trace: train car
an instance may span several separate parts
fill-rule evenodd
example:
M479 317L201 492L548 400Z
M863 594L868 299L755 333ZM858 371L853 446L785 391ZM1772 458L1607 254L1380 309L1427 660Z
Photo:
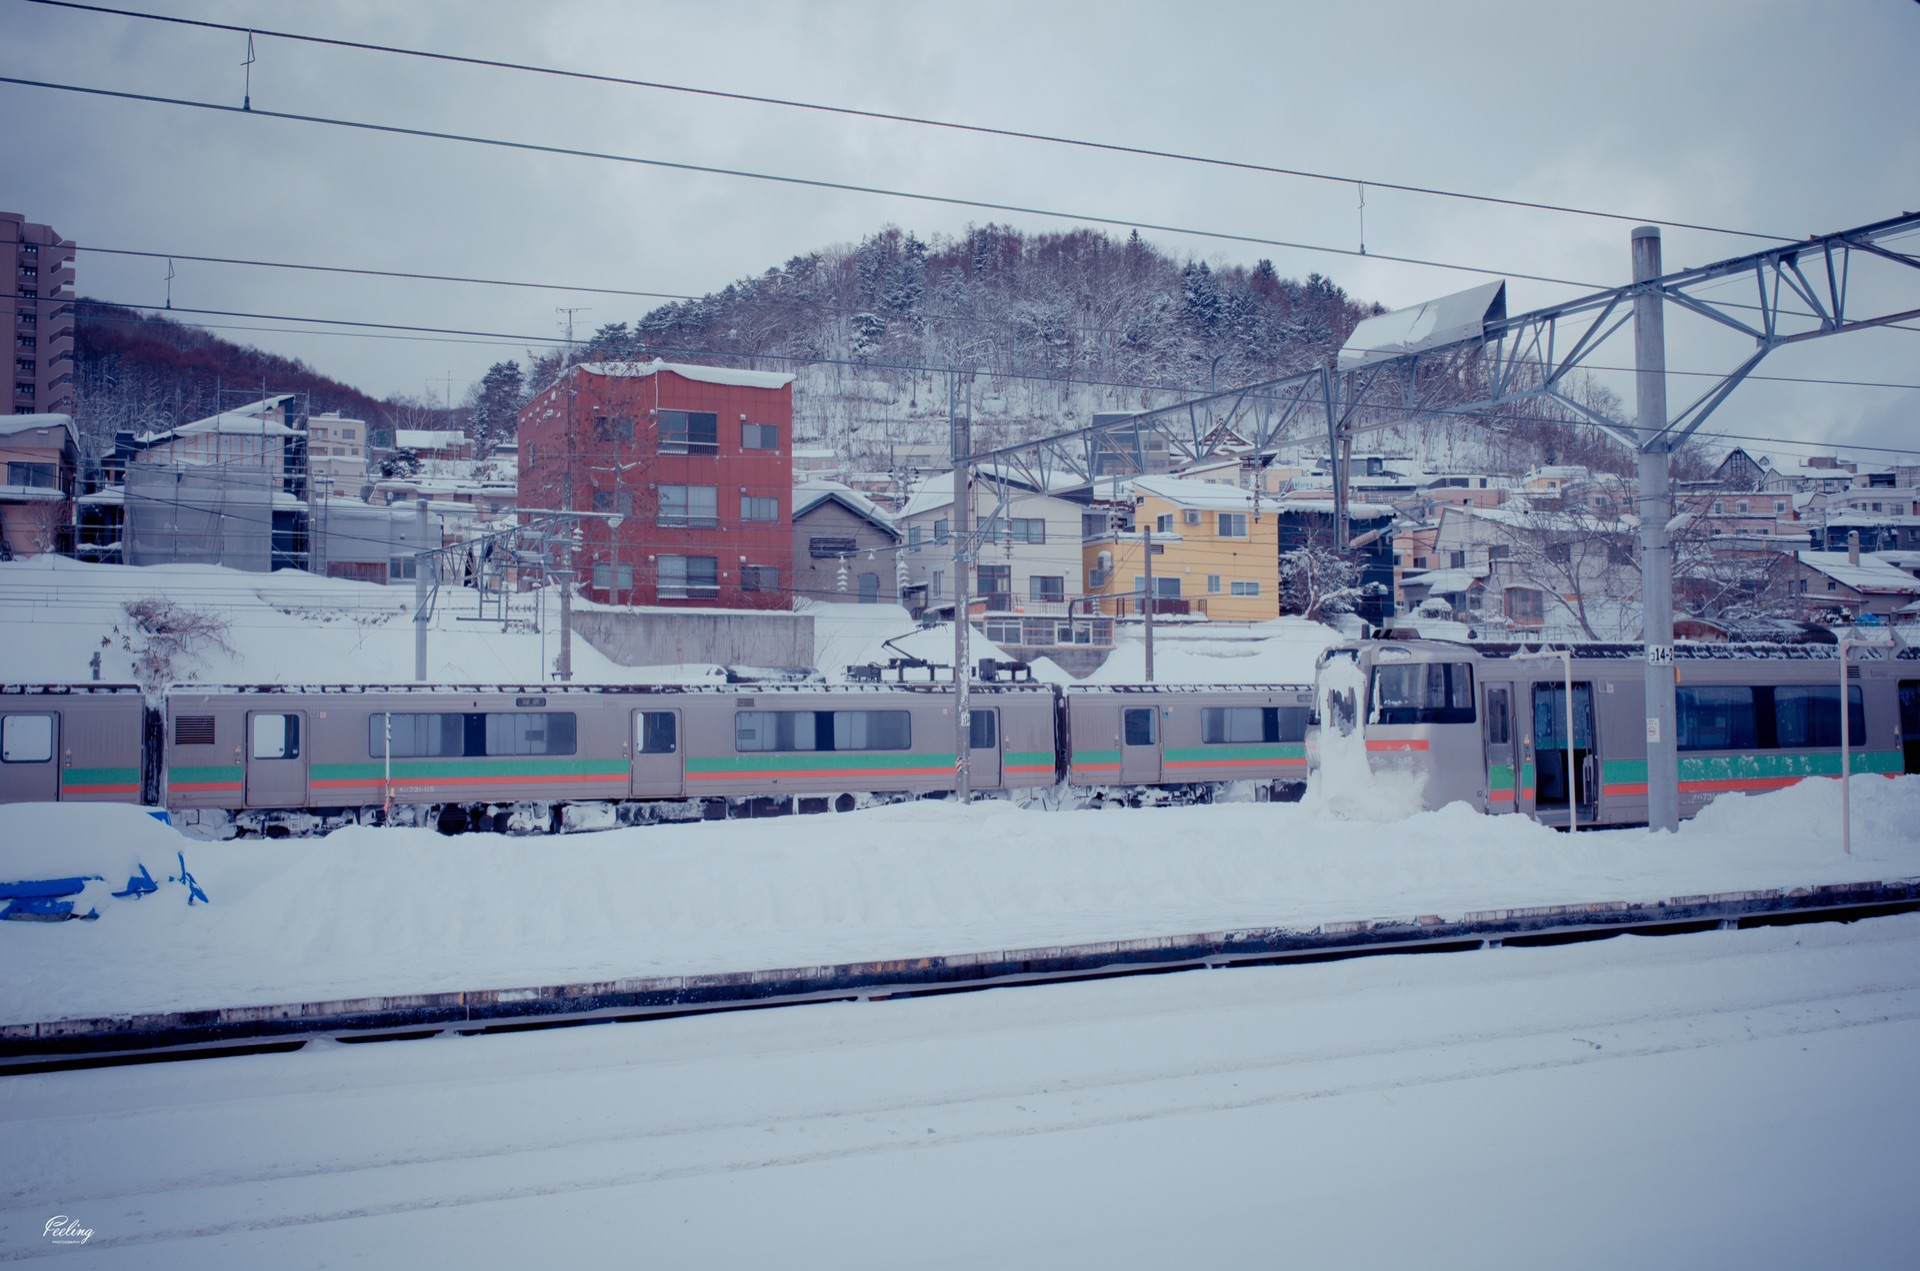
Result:
M167 710L167 800L187 823L291 834L357 821L431 823L448 832L473 828L523 831L853 807L863 799L947 792L956 786L954 698L945 688L782 686L733 687L615 686L176 689ZM983 791L1051 785L1056 779L1052 694L1037 685L977 687L970 722L972 786Z
M1321 658L1321 714L1327 728L1362 731L1367 772L1340 779L1386 778L1412 790L1419 806L1432 809L1460 800L1492 814L1520 813L1554 826L1642 824L1648 819L1644 649L1638 645L1576 645L1563 652L1534 646L1472 646L1434 640L1382 640L1335 646ZM1691 816L1719 793L1770 790L1841 771L1841 718L1838 655L1833 646L1679 646L1675 647L1681 815ZM1920 651L1852 653L1846 715L1851 771L1893 774L1920 770Z
M0 802L120 802L136 804L153 799L154 790L142 782L151 765L142 754L149 738L143 697L137 686L87 684L70 686L0 686Z
M1088 802L1211 802L1231 783L1246 783L1254 798L1294 802L1304 793L1307 771L1306 739L1314 692L1308 685L1249 686L1143 685L1110 687L1070 686L1063 691L1068 782Z

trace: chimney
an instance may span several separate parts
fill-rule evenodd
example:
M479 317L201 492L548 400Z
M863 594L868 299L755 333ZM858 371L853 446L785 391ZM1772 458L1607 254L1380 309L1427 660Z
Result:
M1848 559L1849 565L1858 566L1860 562L1860 535L1857 530L1848 532Z

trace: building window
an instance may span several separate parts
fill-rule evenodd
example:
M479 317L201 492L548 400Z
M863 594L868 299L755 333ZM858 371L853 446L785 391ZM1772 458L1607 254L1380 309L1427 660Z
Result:
M37 370L37 364L31 359L16 359L16 371L19 373L32 373Z
M416 577L416 557L408 556L391 556L389 564L389 581L409 580Z
M1725 511L1725 505L1723 500L1717 500L1713 502L1712 509L1714 515L1723 515Z
M1009 522L1009 536L1012 541L1039 544L1046 543L1046 524L1043 518L1011 518Z
M717 454L717 415L712 412L695 412L662 410L657 413L659 452L665 454Z
M7 466L7 484L11 486L50 489L58 488L57 466L52 464L9 462Z
M777 450L779 442L778 426L769 424L742 423L742 450Z
M1258 581L1236 581L1231 582L1231 595L1236 596L1249 596L1256 597L1260 595L1261 585Z
M1030 600L1045 602L1059 602L1064 600L1064 576L1045 576L1035 575L1030 577Z
M1541 592L1530 589L1516 588L1505 591L1504 600L1506 616L1519 626L1539 626L1543 620L1543 597Z
M772 592L778 589L778 569L770 566L743 566L741 570L741 591L746 592Z
M909 526L908 531L908 545L910 550L916 550L922 545L923 535L923 529L919 526Z
M1225 538L1244 538L1248 536L1247 523L1247 515L1243 513L1234 513L1220 512L1218 516L1218 536Z
M594 442L604 444L615 444L630 443L633 438L633 418L624 416L608 416L596 414L592 421L592 431Z
M1462 569L1466 567L1466 551L1454 551L1449 554L1450 568L1458 569Z
M633 567L629 564L597 563L593 567L593 588L604 591L631 591L633 586Z
M1012 567L1005 565L980 565L977 570L978 590L981 595L1003 595L1010 594L1012 590Z
M749 497L743 496L741 500L741 520L746 521L775 522L780 519L780 503L777 497Z
M1504 544L1488 546L1488 564L1497 561L1510 559L1511 550L1509 546ZM1464 559L1461 565L1464 566Z
M1222 576L1218 575L1207 575L1207 592L1210 594L1220 594L1222 591Z
M659 505L658 522L662 525L688 525L711 526L717 523L717 486L694 486L662 485L659 489Z
M658 557L659 578L658 594L661 599L693 599L718 597L718 557L662 556Z
M813 559L837 559L843 556L852 556L858 554L857 540L851 537L829 536L809 537L809 556Z
M1171 513L1157 515L1155 519L1155 532L1163 534L1172 533L1174 519Z
M944 544L948 541L949 533L949 522L944 519L936 519L933 530L935 544Z
M931 577L930 594L932 598L940 598L944 596L944 571L933 571Z
M995 644L1003 646L1020 645L1023 641L1023 624L1020 618L988 618L983 624L983 632L987 640Z
M1746 514L1749 510L1749 501L1745 500L1740 500L1736 502L1736 512L1740 514Z
M631 492L622 490L618 491L594 490L592 496L592 509L597 512L610 513L626 516L631 515L633 510L633 497Z

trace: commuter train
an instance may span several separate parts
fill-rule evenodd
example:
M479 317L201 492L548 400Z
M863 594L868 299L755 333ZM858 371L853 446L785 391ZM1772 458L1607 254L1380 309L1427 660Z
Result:
M1327 779L1413 790L1409 801L1429 810L1460 800L1491 814L1524 814L1555 827L1642 824L1648 820L1646 665L1643 645L1573 645L1563 654L1540 646L1467 644L1421 639L1382 639L1336 645L1321 655L1317 675L1320 734L1315 739ZM1813 776L1838 777L1842 769L1839 653L1832 645L1678 645L1675 654L1680 814L1690 817L1719 793L1776 789ZM1852 773L1920 773L1920 650L1855 649L1847 665L1847 758ZM1342 774L1333 771L1337 744L1357 738L1364 743L1362 768Z
M321 833L346 824L408 824L527 833L639 823L850 810L867 803L953 794L957 786L955 692L946 685L785 685L719 686L176 687L151 704L132 686L0 686L0 801L114 801L166 807L177 825L216 835ZM1083 687L981 683L970 688L969 786L984 795L1076 804L1210 801L1227 794L1260 800L1297 800L1305 789L1312 690L1308 685Z

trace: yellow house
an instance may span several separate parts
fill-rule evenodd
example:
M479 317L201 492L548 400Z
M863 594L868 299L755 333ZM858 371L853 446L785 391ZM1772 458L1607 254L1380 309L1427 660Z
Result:
M1227 485L1168 477L1144 477L1134 480L1134 529L1083 542L1088 596L1097 598L1098 611L1112 615L1140 612L1146 589L1146 551L1151 539L1153 592L1160 602L1157 612L1189 612L1220 621L1260 621L1278 615L1278 535L1272 500L1258 502L1252 493Z

